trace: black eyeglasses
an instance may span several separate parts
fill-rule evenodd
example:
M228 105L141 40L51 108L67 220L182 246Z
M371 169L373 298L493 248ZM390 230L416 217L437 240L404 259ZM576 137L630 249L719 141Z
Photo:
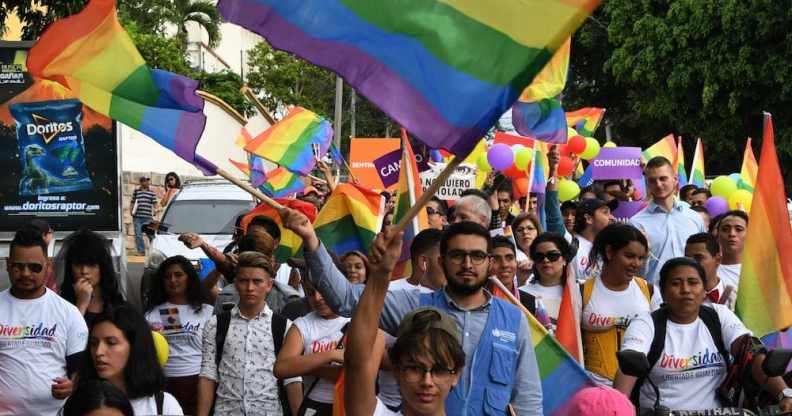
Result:
M399 369L404 378L408 382L417 382L423 379L427 374L431 374L433 382L444 384L448 382L451 378L451 376L455 374L457 370L443 367L438 367L426 368L414 365L406 365L404 366L400 366Z
M33 273L38 273L42 271L44 265L36 263L12 262L8 263L10 268L17 272L21 272L26 268L30 270Z
M428 215L433 215L437 214L440 215L440 212L431 207L426 207L427 216Z
M546 259L551 262L554 262L561 258L562 254L558 251L548 251L550 252L543 253L537 252L532 255L532 259L537 263L541 263Z
M457 265L462 265L467 257L471 258L471 263L475 265L481 265L489 256L486 252L477 250L468 252L463 250L450 250L447 255L451 262Z

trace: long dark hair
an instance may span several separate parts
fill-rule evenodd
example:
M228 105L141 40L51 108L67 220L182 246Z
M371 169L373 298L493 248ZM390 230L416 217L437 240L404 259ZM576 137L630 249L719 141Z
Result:
M119 411L125 416L134 416L133 408L126 395L119 389L107 381L96 379L92 379L79 383L76 389L67 400L63 409L63 416L83 416L103 407L115 409Z
M170 177L174 177L175 179L175 183L174 188L178 189L181 188L181 182L179 176L174 172L170 172L166 174L165 179L165 189L169 188L168 183L168 178Z
M116 326L124 335L130 346L129 356L124 371L124 378L126 385L127 395L130 400L153 395L163 390L165 381L165 375L158 361L153 339L149 326L142 315L129 305L122 305L105 310L96 321L92 331L102 322L109 322ZM84 367L79 375L86 380L99 379L92 356L90 359L85 360Z
M562 287L566 282L568 269L575 254L571 246L561 234L553 232L546 232L537 236L532 242L530 246L528 255L532 260L538 248L538 245L544 243L551 243L555 245L557 250L561 253L562 257L566 264L563 268L561 281ZM533 282L539 282L539 277L537 263L534 261L532 266Z
M150 311L169 300L165 288L165 274L170 266L174 265L178 265L187 276L187 301L196 313L200 312L207 298L204 287L201 283L197 272L189 260L183 256L179 255L167 258L158 268L155 275L155 281L151 284L145 307L146 312Z
M598 263L598 259L602 259L603 264L607 264L608 260L606 254L607 247L614 251L618 251L627 246L631 242L635 241L641 244L648 253L649 250L648 243L644 234L634 226L626 223L614 223L607 226L597 234L592 246L589 257L589 268Z
M100 285L103 304L105 308L125 302L119 290L118 278L113 267L112 258L108 248L110 243L106 238L99 234L83 228L68 236L63 243L66 248L64 277L60 291L61 296L72 304L76 304L76 297L73 286L74 278L72 271L72 265L79 265L83 264L98 265L100 269Z

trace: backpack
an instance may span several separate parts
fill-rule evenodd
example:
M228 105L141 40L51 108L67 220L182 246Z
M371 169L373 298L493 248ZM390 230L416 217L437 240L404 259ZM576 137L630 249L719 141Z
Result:
M231 315L230 311L225 311L217 315L217 326L215 338L216 345L215 362L219 371L220 362L222 357L224 345L230 324ZM279 314L273 312L271 320L271 332L273 337L274 351L277 356L283 344L287 324L287 320ZM283 381L279 379L277 382L278 388L278 396L280 401L284 416L291 416L291 410Z
M654 335L647 357L651 370L659 360L661 354L665 347L667 323L669 318L668 313L668 308L665 306L651 313L652 320L655 328ZM720 355L722 356L727 367L727 374L729 373L730 365L730 353L726 347L723 339L720 321L716 310L711 307L701 305L699 312L699 317L705 325L709 332L715 344ZM630 398L634 405L639 408L640 389L646 377L643 377L638 379L631 393ZM730 403L723 403L724 407L730 405ZM725 398L721 397L722 402Z

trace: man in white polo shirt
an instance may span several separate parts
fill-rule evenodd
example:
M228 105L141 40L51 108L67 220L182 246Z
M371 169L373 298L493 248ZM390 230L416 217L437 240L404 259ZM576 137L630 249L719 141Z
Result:
M7 265L11 288L0 292L0 416L11 415L56 415L73 389L72 377L77 370L86 347L88 331L85 321L76 307L63 299L44 285L45 277L50 266L47 260L47 248L38 230L33 227L27 226L17 232L10 246L10 254Z

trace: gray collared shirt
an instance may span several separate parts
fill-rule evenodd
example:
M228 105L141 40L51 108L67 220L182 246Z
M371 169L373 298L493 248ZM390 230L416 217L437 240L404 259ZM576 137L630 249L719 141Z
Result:
M323 244L315 252L305 251L305 259L310 271L309 278L331 308L341 316L350 317L365 286L361 284L351 284L335 266ZM542 389L537 362L531 339L527 319L523 315L517 336L518 364L510 401L518 415L542 415ZM458 306L444 293L451 307L449 313L456 321L461 331L466 362L463 375L466 386L470 386L471 372L471 362L488 317L491 300L491 295L487 292L489 301L477 309L466 310ZM420 290L396 290L387 292L379 326L385 331L395 336L402 318L408 313L419 306Z

